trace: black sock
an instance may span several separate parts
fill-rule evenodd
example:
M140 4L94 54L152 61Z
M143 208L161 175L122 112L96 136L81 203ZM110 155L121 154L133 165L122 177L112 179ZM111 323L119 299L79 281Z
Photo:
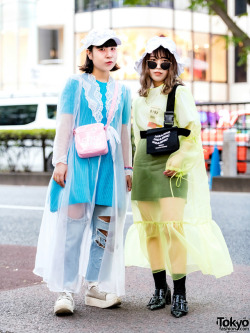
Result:
M155 284L155 289L166 289L167 285L166 278L166 271L165 270L155 273L153 273L153 276Z
M173 280L174 288L174 295L178 294L181 295L186 296L186 287L185 289L186 276L183 276L183 277L177 280ZM177 277L176 275L175 277Z

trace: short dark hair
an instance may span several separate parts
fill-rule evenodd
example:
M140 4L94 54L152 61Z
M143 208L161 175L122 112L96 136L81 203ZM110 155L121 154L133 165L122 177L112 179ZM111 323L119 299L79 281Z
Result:
M79 66L79 70L88 73L92 73L93 71L93 61L86 55L85 65ZM98 48L108 47L112 47L117 46L117 44L114 39L110 39L100 46L95 46ZM111 71L115 71L121 68L116 64L115 65L111 70ZM92 45L88 47L88 50L92 52L93 48L93 45Z

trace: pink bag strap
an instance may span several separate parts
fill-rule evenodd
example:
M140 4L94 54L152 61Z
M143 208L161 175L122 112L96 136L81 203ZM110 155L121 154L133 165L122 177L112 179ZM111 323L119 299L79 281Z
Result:
M114 93L111 105L109 112L107 123L105 126L105 129L109 126L113 115L117 99L118 94L118 90L119 86L117 81L116 80L115 85Z

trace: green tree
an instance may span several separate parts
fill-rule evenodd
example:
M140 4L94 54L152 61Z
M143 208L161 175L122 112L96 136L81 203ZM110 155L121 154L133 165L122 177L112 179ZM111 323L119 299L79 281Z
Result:
M226 38L228 43L232 43L235 45L240 47L241 51L240 56L240 60L238 64L239 66L247 62L247 56L250 51L250 39L248 35L236 24L232 18L228 15L226 6L224 0L190 0L190 9L197 10L202 7L208 8L209 14L214 15L218 15L223 21L231 32L232 33L232 37L227 36Z

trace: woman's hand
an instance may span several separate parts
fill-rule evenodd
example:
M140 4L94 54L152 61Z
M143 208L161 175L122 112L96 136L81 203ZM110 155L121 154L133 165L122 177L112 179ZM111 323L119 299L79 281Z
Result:
M132 188L132 179L130 175L127 175L126 178L127 190L130 192Z
M181 170L182 165L183 161L183 157L179 153L175 153L174 155L169 158L166 164L166 168L164 172L163 173L165 176L170 177L175 176L175 174Z
M65 183L67 175L68 168L67 164L61 163L62 162L58 163L57 163L53 173L53 178L56 182L58 184L62 187L65 187Z
M164 175L168 177L171 177L175 175L176 173L176 171L172 170L167 170L163 172Z

